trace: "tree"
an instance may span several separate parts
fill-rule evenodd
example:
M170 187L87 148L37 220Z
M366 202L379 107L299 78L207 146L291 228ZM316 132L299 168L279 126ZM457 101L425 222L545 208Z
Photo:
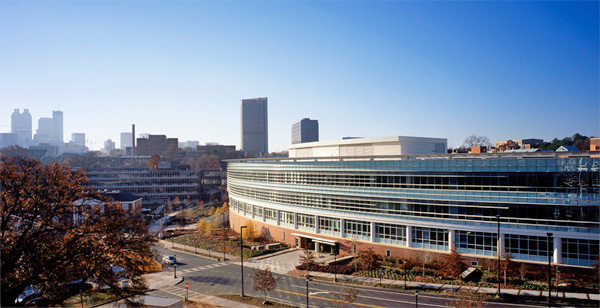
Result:
M249 241L253 240L256 236L256 233L253 222L249 220L246 223L246 227L243 231L243 235L242 233L243 238L247 241Z
M45 306L62 306L65 300L92 281L104 286L113 294L119 297L125 297L147 289L141 276L144 267L149 266L153 256L151 246L155 239L148 231L141 219L127 215L120 205L105 198L89 186L85 174L81 171L73 172L69 167L57 164L43 165L38 161L29 158L1 156L0 161L0 204L1 258L0 262L1 306L30 305L33 298L41 297ZM38 293L27 297L17 304L14 300L30 286L38 289ZM129 280L129 288L120 288L118 284L119 277ZM117 273L113 271L116 265L124 270ZM101 201L91 203L92 199Z
M154 169L152 170L157 170L160 162L161 160L160 156L158 154L154 154L150 157L149 162L149 168Z
M462 256L456 251L456 248L453 248L450 254L444 256L442 263L442 267L438 270L436 274L441 276L450 278L454 279L458 278L459 275L466 270L467 266L462 260Z
M457 298L452 304L451 308L481 308L485 307L488 296L486 294L480 293L473 291L459 291Z
M201 220L199 223L197 228L198 230L201 234L205 234L207 228L207 224L205 220Z
M380 259L378 255L376 255L372 248L368 248L367 250L360 251L359 256L360 263L363 270L373 270L379 268L379 259Z
M253 283L253 289L256 291L260 291L264 293L264 298L265 304L267 301L267 293L275 289L277 285L279 278L274 278L269 266L267 268L263 270L259 269L254 272Z
M475 134L469 136L465 139L463 143L463 147L471 148L473 146L491 146L491 143L488 137L483 136L479 136Z
M212 216L215 215L216 212L215 207L211 207L209 211L208 212L208 216Z
M334 301L336 305L336 307L340 308L344 308L345 304L350 304L354 303L358 295L358 291L356 290L352 287L349 287L344 290L340 290L342 291L338 293L333 293Z
M310 249L306 248L305 247L303 255L300 256L300 264L303 265L311 265L316 264L315 259L315 255L313 250L308 250Z
M173 205L175 210L176 210L180 207L181 203L180 198L177 196L176 196L173 201Z

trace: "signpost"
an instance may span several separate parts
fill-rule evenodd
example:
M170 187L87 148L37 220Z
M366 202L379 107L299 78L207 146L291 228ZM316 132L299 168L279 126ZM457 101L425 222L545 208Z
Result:
M185 285L186 293L185 300L187 301L188 299L189 285L186 281Z

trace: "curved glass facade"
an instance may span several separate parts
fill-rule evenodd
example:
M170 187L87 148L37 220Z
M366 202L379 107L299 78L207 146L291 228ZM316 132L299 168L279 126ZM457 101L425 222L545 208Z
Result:
M553 153L546 156L538 155L501 154L376 157L350 158L293 158L240 160L228 162L228 186L232 209L243 215L288 228L391 245L446 251L454 247L460 252L484 257L495 257L498 251L497 215L500 215L500 251L520 260L545 261L550 257L555 263L592 266L598 253L598 239L600 235L600 187L599 158L588 155L577 157L558 157ZM551 239L546 236L548 232L554 233ZM267 219L262 213L269 210Z

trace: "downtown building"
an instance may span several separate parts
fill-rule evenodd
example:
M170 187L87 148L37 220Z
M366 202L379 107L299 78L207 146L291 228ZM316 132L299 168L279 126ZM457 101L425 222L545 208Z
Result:
M253 222L259 232L265 232L274 239L296 247L348 255L369 248L382 255L423 260L439 259L455 248L470 265L484 264L508 253L515 261L544 264L549 260L558 265L590 267L597 262L599 251L600 221L600 157L592 152L560 153L555 152L474 154L446 154L446 139L406 137L386 137L301 144L290 146L290 158L229 160L227 169L231 227L237 229L249 221Z
M303 118L302 120L292 125L292 144L304 143L309 142L319 142L319 127L318 120L312 120L308 118Z
M241 138L241 150L251 155L268 154L268 99L264 96L263 98L247 99L243 99L240 104Z

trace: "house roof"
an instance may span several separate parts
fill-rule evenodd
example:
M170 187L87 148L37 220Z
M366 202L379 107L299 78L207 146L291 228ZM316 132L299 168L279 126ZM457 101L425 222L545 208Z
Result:
M580 151L579 148L578 148L574 146L561 146L555 151L559 152L574 151Z
M117 191L115 192L103 192L102 195L105 196L113 198L115 201L122 202L132 202L143 198L129 193Z

